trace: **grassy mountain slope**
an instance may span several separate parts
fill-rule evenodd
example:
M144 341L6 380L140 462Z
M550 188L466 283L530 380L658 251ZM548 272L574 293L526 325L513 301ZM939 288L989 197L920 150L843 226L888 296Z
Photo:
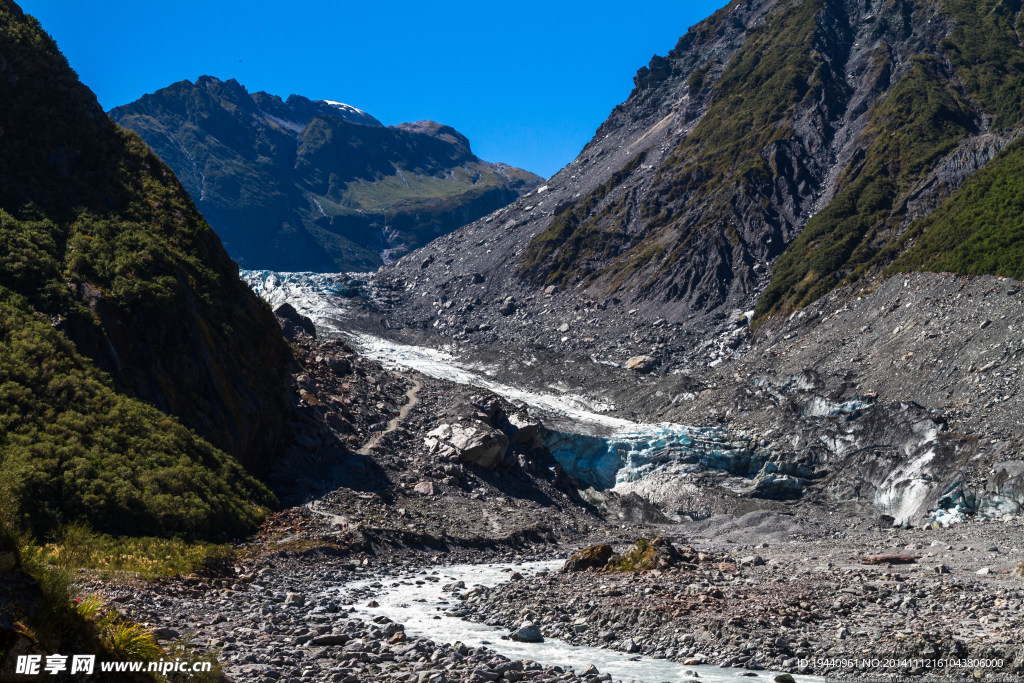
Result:
M942 220L927 218L1018 134L1024 109L1024 49L1020 36L1023 15L1021 2L797 0L792 2L733 3L687 33L675 50L640 71L631 99L617 108L576 162L586 164L610 152L619 164L597 185L556 205L549 222L533 232L517 274L534 286L572 286L598 302L612 296L656 317L683 320L724 308L756 307L759 321L803 307L837 286L880 275L899 257L898 268L954 268L959 272L1011 275L1014 234L1012 192L994 178L961 193ZM975 214L996 223L968 225L967 196L990 205ZM953 233L964 241L953 256L937 253L950 247ZM982 253L991 246L1006 251L1007 258ZM557 177L551 180L551 195L560 197ZM614 150L633 150L625 161ZM1011 154L999 166L1009 170Z
M85 521L116 536L152 534L227 539L253 527L274 498L234 460L164 413L141 401L117 393L108 378L75 350L74 346L43 317L33 313L25 300L0 286L0 434L0 474L5 502L21 509L24 525L40 533L70 521Z
M893 86L885 99L877 106L872 121L862 135L864 154L845 169L836 198L811 220L775 266L769 286L758 304L758 314L783 313L811 302L841 283L853 281L890 263L900 250L917 242L912 251L899 258L896 269L912 268L1020 277L1021 270L1016 259L1024 219L1016 212L1015 193L1008 185L1020 161L1016 152L1002 157L996 167L945 204L939 215L918 218L908 230L908 198L942 159L968 137L986 130L1009 131L1019 128L1024 110L1024 52L1017 30L1021 14L1020 2L943 0L942 9L954 22L934 54L920 54L909 72Z
M945 271L968 274L998 274L1024 281L1024 182L1024 141L1019 140L1008 147L934 212L909 226L905 238L898 246L911 242L913 246L901 254L887 272L923 270L941 272Z
M203 76L194 83L181 81L110 112L115 121L137 132L172 167L224 241L227 250L245 267L284 270L367 270L379 266L383 259L413 248L507 204L542 180L520 169L484 162L473 155L467 139L452 129L428 121L385 128L369 115L354 121L346 110L293 95L285 101L263 92L250 94L239 83Z
M258 469L267 465L286 435L289 410L286 379L290 355L270 311L238 280L236 268L169 169L133 134L120 129L101 111L92 93L80 83L51 39L11 1L0 3L0 205L0 455L0 472L7 505L18 506L37 533L77 518L108 532L223 537L252 525L272 498L236 461Z
M866 152L848 168L840 182L844 189L822 211L815 215L775 265L769 286L759 302L758 313L783 312L813 301L839 284L844 277L860 277L879 248L899 232L905 213L905 205L899 201L964 137L977 131L970 105L949 82L935 58L921 56L908 75L897 83L876 110L863 135Z

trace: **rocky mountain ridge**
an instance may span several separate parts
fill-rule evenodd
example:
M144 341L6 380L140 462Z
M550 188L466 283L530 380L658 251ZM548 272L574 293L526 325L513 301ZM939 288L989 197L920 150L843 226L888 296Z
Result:
M230 255L244 267L292 271L367 271L508 203L542 182L540 178L520 169L482 161L473 154L468 139L450 127L427 121L385 126L365 112L340 102L314 101L294 94L285 99L263 92L250 93L236 81L203 76L194 83L183 80L109 112L119 124L137 132L177 174L199 208L223 240Z
M1009 104L1021 75L1015 61L998 62L993 53L1019 54L1013 27L1018 13L996 1L975 7L951 0L940 3L888 2L734 2L690 30L672 51L639 70L631 97L615 109L580 155L540 190L384 270L382 280L404 290L398 312L412 325L424 323L459 334L485 308L499 309L510 295L528 319L544 307L600 305L608 318L629 311L640 318L717 329L737 311L756 310L760 322L806 305L839 284L870 281L898 269L926 268L1020 276L1011 264L993 264L976 249L945 261L935 258L950 233L978 233L976 241L997 241L1013 255L1013 225L987 229L932 225L931 212L942 204L949 213L967 202L965 182L996 157L1004 179L1014 174L1021 108ZM476 298L471 315L459 312Z

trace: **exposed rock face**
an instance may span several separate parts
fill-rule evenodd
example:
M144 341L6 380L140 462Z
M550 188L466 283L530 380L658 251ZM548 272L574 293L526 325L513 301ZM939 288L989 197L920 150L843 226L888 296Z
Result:
M432 482L419 482L414 487L414 492L421 495L430 496L438 494L437 486Z
M443 424L428 433L424 441L429 451L456 461L471 463L487 469L495 469L502 463L509 446L509 439L503 432L483 424L470 422L466 423Z
M263 92L249 93L240 83L203 76L194 83L182 81L109 112L116 122L139 133L179 177L201 211L221 237L230 255L245 267L286 271L366 271L505 205L539 184L542 179L520 169L482 161L471 152L469 141L454 129L427 120L388 128L366 113L342 103L309 100L294 94L286 100Z

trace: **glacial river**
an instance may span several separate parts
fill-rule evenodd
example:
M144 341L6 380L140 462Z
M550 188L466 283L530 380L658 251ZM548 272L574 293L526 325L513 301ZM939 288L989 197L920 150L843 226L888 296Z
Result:
M352 616L367 620L383 615L396 622L403 624L408 635L426 637L436 642L460 642L473 647L485 646L513 660L533 660L545 665L580 671L593 664L602 673L610 673L615 680L649 683L674 683L700 681L772 681L777 672L742 670L706 665L693 666L601 648L571 645L563 641L548 639L541 643L521 643L501 638L508 634L501 629L451 616L447 611L460 602L452 594L443 590L445 584L462 580L468 589L476 585L493 586L507 580L511 570L528 575L544 570L555 571L563 561L545 561L520 564L453 565L417 572L409 572L393 578L375 578L346 584L336 589L342 597L356 593L360 596L350 608ZM826 680L820 677L796 675L798 683ZM372 590L372 596L367 594L370 584L381 582L383 587ZM438 581L425 581L423 577L434 572ZM371 599L377 603L378 607L366 607Z

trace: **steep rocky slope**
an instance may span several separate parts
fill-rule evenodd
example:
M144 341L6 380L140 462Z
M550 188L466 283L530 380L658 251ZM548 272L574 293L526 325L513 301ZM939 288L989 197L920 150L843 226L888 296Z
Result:
M168 168L136 136L112 123L40 26L10 1L0 3L0 250L0 494L9 508L21 510L36 532L66 521L85 520L108 532L227 536L253 524L273 497L238 464L264 470L285 441L290 417L287 377L291 354L269 309L239 280L237 268Z
M485 162L473 155L468 140L452 128L428 121L386 127L364 112L342 103L310 100L293 94L286 100L264 92L249 93L239 82L203 76L195 82L181 81L109 112L114 121L139 133L179 177L234 259L245 267L286 271L366 271L509 203L541 182L540 178L521 169Z
M561 312L589 304L608 310L605 319L626 311L643 319L716 326L737 311L756 310L762 320L804 306L836 286L900 269L929 268L1019 276L1011 191L989 177L984 189L960 186L996 157L998 178L1012 179L1020 165L1014 141L1020 129L1021 46L1016 31L1019 12L1007 2L782 2L763 1L732 3L689 31L672 51L637 72L635 91L611 115L576 159L538 191L387 269L408 320L460 332L488 306L497 311L513 295L524 319L542 307ZM984 218L1004 216L1002 223L965 219L963 206L975 205L986 196ZM967 240L954 258L942 246ZM497 326L517 327L519 321L498 319ZM985 255L991 244L1004 256Z

